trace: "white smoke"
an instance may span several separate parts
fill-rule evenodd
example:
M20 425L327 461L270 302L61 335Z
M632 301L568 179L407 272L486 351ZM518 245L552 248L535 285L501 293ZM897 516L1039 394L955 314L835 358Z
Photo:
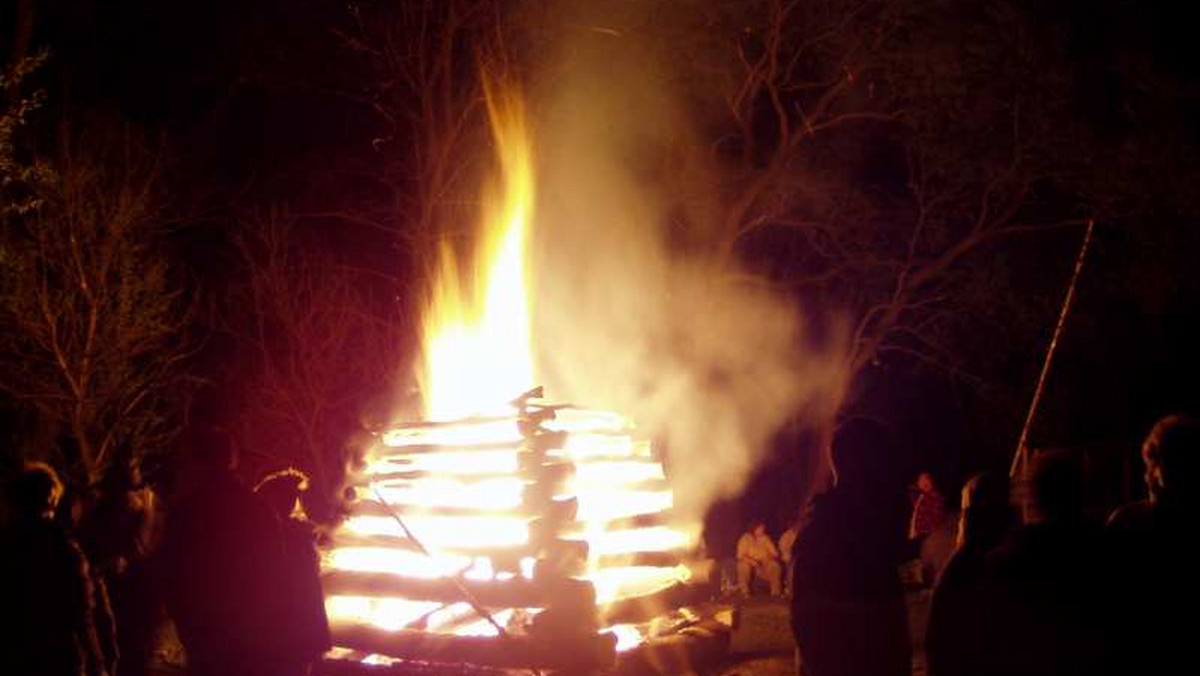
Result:
M842 379L837 360L814 349L796 301L744 283L743 272L712 261L712 235L719 232L719 173L692 132L692 121L666 86L670 74L654 56L617 32L562 30L570 39L535 89L538 208L534 226L535 346L548 396L631 415L644 433L667 441L677 512L696 520L714 500L738 493L767 451L771 437L788 418L810 407L825 407L841 393Z

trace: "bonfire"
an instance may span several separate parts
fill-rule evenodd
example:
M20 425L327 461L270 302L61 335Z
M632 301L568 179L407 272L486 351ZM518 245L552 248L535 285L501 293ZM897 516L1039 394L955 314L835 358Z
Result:
M355 500L323 558L323 582L335 646L328 660L365 665L388 665L407 661L460 662L499 667L604 669L612 666L620 655L706 619L694 603L702 597L711 565L694 557L699 524L679 522L672 511L672 491L661 461L630 420L620 414L549 403L538 386L531 330L529 243L533 221L534 175L528 130L520 98L511 90L491 86L486 94L499 168L497 187L487 194L473 265L463 266L449 246L443 248L423 322L422 386L426 419L379 431L364 472L355 478Z

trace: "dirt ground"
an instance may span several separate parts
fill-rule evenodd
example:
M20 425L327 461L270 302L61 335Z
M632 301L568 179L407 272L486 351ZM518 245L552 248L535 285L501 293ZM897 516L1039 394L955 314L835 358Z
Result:
M724 659L702 669L702 676L798 676L796 668L795 647L790 628L788 603L784 600L758 597L739 601L739 621L731 636L729 649ZM921 649L927 620L930 594L929 589L919 589L908 593L910 625L913 632L914 652L913 676L925 676L923 653ZM160 651L152 672L154 676L183 676L186 672L182 664L182 656L173 632L168 631L162 638Z
M704 676L797 676L795 646L790 629L788 605L784 601L768 599L751 599L741 602L740 622L733 633L728 654L724 660L704 670ZM913 676L925 676L923 642L927 623L930 595L930 589L911 590L907 597L910 626L913 636Z

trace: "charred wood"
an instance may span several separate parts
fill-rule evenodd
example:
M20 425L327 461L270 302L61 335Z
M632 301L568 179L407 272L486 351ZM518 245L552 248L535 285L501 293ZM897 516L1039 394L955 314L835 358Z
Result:
M591 671L610 668L616 662L615 637L607 634L576 634L568 641L541 639L530 636L483 637L440 634L409 630L387 631L374 626L356 623L336 623L331 628L335 645L362 651L406 659L451 663L461 663L512 668L529 667Z

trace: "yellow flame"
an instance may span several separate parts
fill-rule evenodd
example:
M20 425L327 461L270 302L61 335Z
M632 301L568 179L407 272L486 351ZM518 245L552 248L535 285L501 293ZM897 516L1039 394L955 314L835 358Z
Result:
M416 579L458 578L469 583L511 583L518 589L537 579L536 541L531 541L530 527L540 508L529 496L522 446L524 439L507 402L536 384L531 333L531 276L527 259L535 197L533 164L525 111L514 89L486 82L485 91L498 171L485 193L473 255L463 258L448 241L441 244L421 329L423 350L419 374L429 424L407 426L384 433L367 468L358 479L363 509L342 523L339 544L322 558L323 570L387 574ZM685 565L648 565L642 553L661 552L679 559L697 538L696 528L674 524L670 511L674 503L664 470L647 440L635 438L634 424L622 414L565 407L544 428L569 433L562 449L550 449L540 461L571 465L570 478L552 488L576 499L573 522L562 526L561 537L588 541L587 575L599 604L650 594L692 577ZM331 595L325 605L334 626L369 624L390 631L409 629L472 636L495 636L495 628L465 602L442 603L401 598ZM609 627L622 651L638 645L653 633L646 627L622 624ZM494 619L519 631L540 608L493 608ZM373 654L362 661L388 665L393 658ZM502 552L504 564L490 557ZM403 516L402 527L390 510Z
M607 631L615 635L617 640L615 648L617 652L625 652L633 649L637 647L643 642L644 638L643 634L635 625L629 624L619 624L611 626Z
M499 185L486 192L481 222L483 233L472 265L464 278L452 246L442 243L439 265L423 324L424 364L420 377L428 419L450 419L491 412L533 386L534 374L531 342L529 296L530 276L525 256L534 204L533 170L530 141L523 106L513 89L489 85L484 88L499 167Z

